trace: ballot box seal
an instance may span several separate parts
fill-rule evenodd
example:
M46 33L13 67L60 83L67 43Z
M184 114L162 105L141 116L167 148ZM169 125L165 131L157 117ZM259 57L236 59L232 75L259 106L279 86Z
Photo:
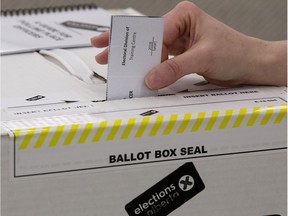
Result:
M200 176L192 162L188 162L183 165L160 181L140 195L134 199L125 206L127 213L131 216L162 216L167 215L179 207L186 202L199 193L204 190L205 186Z

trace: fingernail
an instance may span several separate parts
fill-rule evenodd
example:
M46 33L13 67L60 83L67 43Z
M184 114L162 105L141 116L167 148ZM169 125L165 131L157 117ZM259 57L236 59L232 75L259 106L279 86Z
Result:
M148 88L153 89L158 89L159 83L160 83L160 79L158 75L155 71L151 71L145 78L145 82Z

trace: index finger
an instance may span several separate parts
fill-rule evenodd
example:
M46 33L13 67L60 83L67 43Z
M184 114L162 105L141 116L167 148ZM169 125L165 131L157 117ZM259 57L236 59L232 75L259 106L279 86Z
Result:
M110 33L109 32L105 32L101 34L92 38L91 39L91 44L96 47L99 48L107 47L109 44L109 37Z
M186 36L192 39L195 38L191 34L195 33L195 31L197 20L197 16L199 15L200 9L192 3L190 2L182 2L178 4L177 3L176 7L166 14L164 16L164 28L163 41L164 45L168 47L174 44L175 41L180 38L184 36Z

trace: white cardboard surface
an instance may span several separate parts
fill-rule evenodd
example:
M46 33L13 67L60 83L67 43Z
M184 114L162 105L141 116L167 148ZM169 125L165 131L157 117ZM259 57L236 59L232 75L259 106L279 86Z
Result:
M97 102L91 100L105 98L105 84L96 84L92 87L71 76L57 66L41 57L37 53L1 57L2 63L8 68L2 71L2 76L11 84L0 85L7 91L1 92L7 100L2 109L2 120L1 125L11 136L4 132L1 137L2 215L7 216L44 216L59 215L64 216L127 215L124 208L126 204L175 170L186 162L193 162L206 188L200 193L170 214L175 216L196 215L204 215L229 216L287 214L287 198L287 104L285 89L274 87L247 87L228 89L220 88L209 84L201 86L197 85L201 80L198 76L185 77L163 92L174 93L169 96L149 97ZM77 99L76 103L60 104L52 104L63 99ZM37 101L24 100L40 94L47 96ZM109 161L111 155L116 155L118 162ZM163 153L161 157L155 157L155 151ZM183 154L183 149L190 150L190 154ZM76 51L86 58L88 51L84 53ZM141 158L141 152L150 156ZM18 106L12 109L7 104ZM41 67L40 63L46 65L45 69ZM132 153L137 159L132 160ZM39 61L39 65L31 64ZM23 77L23 69L27 75ZM40 81L45 76L45 82ZM95 89L99 90L95 95Z

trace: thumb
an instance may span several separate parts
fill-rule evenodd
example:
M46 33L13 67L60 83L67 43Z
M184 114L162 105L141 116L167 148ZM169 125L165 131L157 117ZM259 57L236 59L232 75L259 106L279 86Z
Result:
M150 71L148 73L145 78L145 82L148 88L153 89L160 89L165 87L173 83L183 76L188 74L197 69L197 66L193 60L191 53L186 52L178 56L168 59L155 67Z

